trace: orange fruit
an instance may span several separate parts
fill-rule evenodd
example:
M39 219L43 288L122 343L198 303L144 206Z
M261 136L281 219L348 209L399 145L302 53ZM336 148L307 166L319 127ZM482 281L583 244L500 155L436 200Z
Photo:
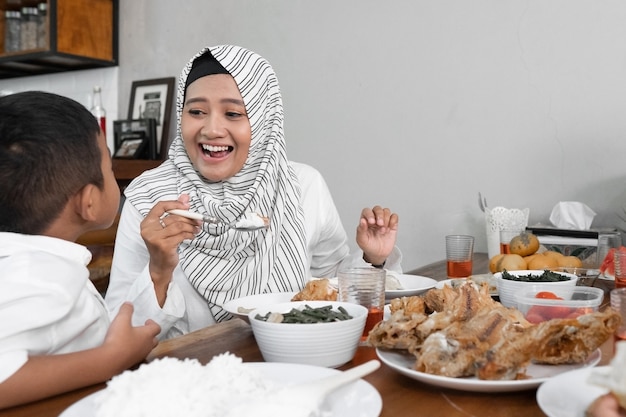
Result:
M524 231L516 236L512 238L509 249L511 254L517 254L523 257L531 255L537 252L540 246L538 238L532 233Z
M558 260L552 256L538 255L531 260L528 265L528 269L535 270L542 270L555 268L559 266Z
M555 251L548 251L550 250L543 252L543 256L551 257L558 261L559 260L564 256L564 255L559 252Z
M537 256L542 256L542 255L538 253L534 253L534 254L526 256L523 257L527 264L528 265L533 258Z
M576 268L580 268L583 266L581 261L578 257L574 256L562 256L558 261L558 266L563 267Z
M489 264L489 269L491 273L499 272L497 269L497 264L499 261L504 255L505 254L497 254L490 259Z
M515 254L503 254L496 263L496 272L501 272L506 269L508 271L519 270L523 270L527 269L527 265L523 258L519 255Z

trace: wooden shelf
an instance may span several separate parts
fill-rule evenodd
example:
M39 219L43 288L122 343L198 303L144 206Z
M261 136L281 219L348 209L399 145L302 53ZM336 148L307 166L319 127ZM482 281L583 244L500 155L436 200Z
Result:
M135 159L131 160L123 159L113 159L112 164L116 179L120 182L126 181L130 181L145 171L159 166L164 161L160 160L141 160Z
M0 54L0 78L2 79L95 68L118 66L118 0L48 0L48 47L38 49ZM7 10L18 10L23 6L32 6L39 2L31 0L0 0L0 12ZM3 41L0 50L5 46Z

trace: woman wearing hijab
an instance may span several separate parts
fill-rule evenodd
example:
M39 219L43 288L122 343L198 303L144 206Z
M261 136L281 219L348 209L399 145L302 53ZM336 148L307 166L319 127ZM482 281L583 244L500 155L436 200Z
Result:
M363 209L357 230L357 243L363 252L350 255L347 237L327 186L319 172L309 166L288 161L285 148L282 100L276 75L268 62L255 53L237 46L217 46L201 50L183 69L179 82L177 101L177 136L170 147L168 158L158 167L137 177L125 191L126 198L118 228L110 281L105 300L113 310L128 299L134 303L136 323L150 317L162 326L161 338L167 338L198 329L231 317L221 306L227 301L252 294L300 291L311 277L334 277L339 267L372 265L400 271L401 254L395 246L398 216L379 206ZM251 212L269 218L269 228L250 232L237 231L227 226ZM173 209L183 209L220 219L224 223L210 224L167 213Z

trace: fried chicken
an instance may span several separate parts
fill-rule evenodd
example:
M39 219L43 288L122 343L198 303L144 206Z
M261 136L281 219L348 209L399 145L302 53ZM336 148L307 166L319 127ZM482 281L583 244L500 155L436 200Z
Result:
M610 337L614 334L621 322L621 315L610 307L601 312L583 315L573 319L554 319L542 322L532 328L530 337L535 340L540 341L533 349L533 360L539 363L554 364L577 363L584 361L588 355L599 347Z
M371 346L388 349L404 349L416 356L415 369L422 372L452 377L475 376L480 379L505 380L525 378L525 369L531 361L548 364L581 363L613 334L620 321L619 315L610 309L580 316L576 319L555 319L535 325L528 322L519 310L505 307L491 298L488 287L484 285L478 288L470 283L456 288L445 286L440 289L433 289L422 295L392 300L391 305L392 314L389 319L381 322L369 333L368 341Z
M327 278L323 278L321 279L313 279L308 282L303 289L303 290L294 295L291 301L312 301L316 300L325 301L337 301L338 292L336 288L332 286Z

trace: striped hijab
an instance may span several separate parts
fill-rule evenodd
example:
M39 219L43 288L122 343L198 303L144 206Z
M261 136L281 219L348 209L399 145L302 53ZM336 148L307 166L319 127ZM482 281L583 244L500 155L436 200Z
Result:
M125 191L127 199L145 216L158 200L175 198L184 193L191 195L191 210L217 217L227 223L235 221L246 212L256 212L271 219L269 229L250 233L233 231L223 226L204 225L202 232L192 240L183 242L179 247L180 264L189 281L207 301L216 320L222 321L231 317L220 307L224 302L242 296L269 292L296 291L302 288L308 276L306 264L306 240L299 182L287 159L283 129L283 113L282 100L276 75L268 62L257 54L237 46L217 46L203 49L185 66L179 79L177 101L177 136L170 147L168 160L156 169L145 173L133 182ZM203 179L191 163L183 143L180 124L187 77L194 61L208 50L233 77L242 95L251 125L252 138L247 161L239 173L225 181L210 183Z

